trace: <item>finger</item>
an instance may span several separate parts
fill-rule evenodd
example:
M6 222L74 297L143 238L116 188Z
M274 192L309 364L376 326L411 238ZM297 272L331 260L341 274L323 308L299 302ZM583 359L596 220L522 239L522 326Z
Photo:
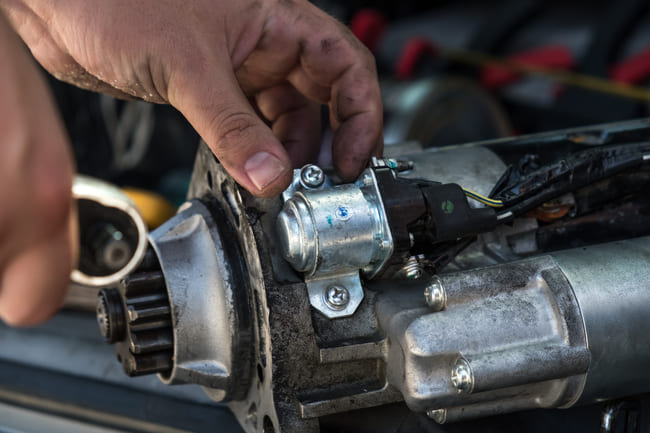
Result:
M332 119L341 126L336 129L333 146L334 160L340 175L347 180L354 178L365 166L371 154L381 148L382 112L381 99L374 60L365 47L343 26L312 6L307 6L315 9L313 14L306 14L296 22L297 31L301 36L301 68L313 83L306 80L292 82L296 88L310 97L315 98L314 89L325 87L331 88L329 102Z
M2 145L2 155L0 167L4 180L0 186L0 269L8 259L42 238L65 229L69 218L72 174L73 170L70 151L62 123L56 113L54 104L43 78L13 33L0 22L0 35L7 61L0 63L0 92L5 100L0 106L0 141Z
M288 82L284 82L277 85L258 92L255 96L255 103L261 114L271 123L277 121L280 116L287 113L301 109L308 105L308 100L300 93Z
M0 191L1 202L11 204L0 213L0 268L13 257L42 239L66 230L71 213L71 185L72 171L66 148L57 145L65 142L43 140L34 145L34 152L41 152L40 156L35 154L32 162L23 165L24 169L21 177L13 176L15 181L12 191ZM64 254L71 250L60 252ZM50 131L55 135L55 131Z
M362 119L356 118L338 124L336 120L332 120L333 128L335 134L332 143L332 156L334 165L342 179L346 181L354 181L362 169L368 166L369 161L371 156L381 157L383 153L383 135L380 133L378 138L374 138L375 131L364 130L364 123Z
M290 156L294 167L299 168L306 164L316 162L319 154L320 148L321 127L320 126L320 111L319 106L313 103L310 103L302 109L288 113L280 117L273 125L273 133L281 140ZM295 126L300 124L300 128Z
M256 104L263 116L272 123L272 130L275 135L282 143L290 156L293 167L300 167L316 160L319 152L321 131L320 126L320 105L308 100L287 82L259 93L256 98Z
M242 65L237 66L235 74L240 85L245 92L251 94L272 87L285 81L288 74L292 71L299 60L300 50L291 27L283 23L289 17L275 14L271 14L264 23L260 37L254 49L246 58Z
M183 65L171 75L168 88L170 102L181 111L203 138L226 169L240 185L259 196L274 196L283 191L288 185L291 179L291 160L280 142L256 114L238 85L230 65L224 63L224 57L205 55L206 63L203 67L187 68Z
M70 255L60 253L70 250L69 239L69 233L65 230L51 238L32 246L9 262L0 280L0 319L13 326L19 325L24 326L41 323L55 313L61 307L69 281L69 273L72 265Z
M329 104L331 96L331 90L329 86L324 86L317 83L310 77L305 72L302 68L297 68L288 75L288 81L303 94L308 96L311 99L324 105Z
M73 169L64 127L55 112L54 103L43 79L12 31L0 19L0 52L3 58L0 64L0 92L4 99L0 107L0 142L2 146L0 165L3 181L0 185L0 294L0 318L12 324L32 324L49 317L58 306L66 287L74 253L72 242L68 237L71 206L71 182ZM49 303L50 289L55 299Z

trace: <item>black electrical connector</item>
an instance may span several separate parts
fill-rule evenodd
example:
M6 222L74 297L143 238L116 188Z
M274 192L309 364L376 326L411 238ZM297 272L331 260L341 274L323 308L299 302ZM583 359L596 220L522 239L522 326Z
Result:
M496 212L490 208L470 208L465 192L458 184L443 184L426 180L401 178L390 168L376 168L375 172L394 242L394 255L430 254L441 244L446 242L474 236L478 234L494 230L497 224Z
M494 230L497 224L496 212L491 208L471 208L463 190L458 184L441 184L422 187L421 190L426 203L427 215L424 222L425 231L429 242L436 243L454 240Z

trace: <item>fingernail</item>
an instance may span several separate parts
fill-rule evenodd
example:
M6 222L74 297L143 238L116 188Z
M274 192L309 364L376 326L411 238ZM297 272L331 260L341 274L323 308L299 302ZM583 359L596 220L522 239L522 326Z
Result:
M244 166L244 169L252 183L261 191L283 174L286 170L286 168L282 161L273 155L267 152L259 152L248 159Z

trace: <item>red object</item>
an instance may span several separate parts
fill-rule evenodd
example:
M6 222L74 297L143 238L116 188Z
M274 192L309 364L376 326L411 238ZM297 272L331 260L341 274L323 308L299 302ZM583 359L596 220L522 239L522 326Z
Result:
M363 43L367 46L369 50L374 52L383 33L387 24L387 18L381 13L372 9L364 9L355 14L350 23L350 28L354 35Z
M611 79L617 82L629 84L638 84L650 78L650 48L640 52L614 66L610 71L610 75Z
M549 45L513 55L508 58L508 60L522 65L543 67L553 69L560 69L565 70L572 69L575 65L575 61L571 52L566 47L559 45ZM521 74L506 67L497 65L488 65L481 68L481 82L483 86L489 89L497 89L512 83L519 79Z
M395 72L396 78L405 80L411 78L420 59L425 55L429 55L433 56L437 55L438 50L436 45L432 42L423 38L413 38L406 43L398 60Z

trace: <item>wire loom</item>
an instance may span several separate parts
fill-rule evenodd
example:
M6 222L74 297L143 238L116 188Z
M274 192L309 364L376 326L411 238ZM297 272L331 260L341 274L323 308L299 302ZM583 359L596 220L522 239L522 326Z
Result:
M500 222L508 222L550 200L627 170L643 167L650 159L650 143L646 142L604 146L575 153L555 162L536 169L528 173L521 173L511 168L502 177L494 188L488 199L496 203L501 202L500 213L496 216Z
M565 158L527 173L520 173L510 167L495 186L489 197L463 187L465 195L487 206L501 210L497 217L500 222L507 222L550 200L627 170L644 166L650 159L650 143L645 142L630 144L605 146L576 153Z

